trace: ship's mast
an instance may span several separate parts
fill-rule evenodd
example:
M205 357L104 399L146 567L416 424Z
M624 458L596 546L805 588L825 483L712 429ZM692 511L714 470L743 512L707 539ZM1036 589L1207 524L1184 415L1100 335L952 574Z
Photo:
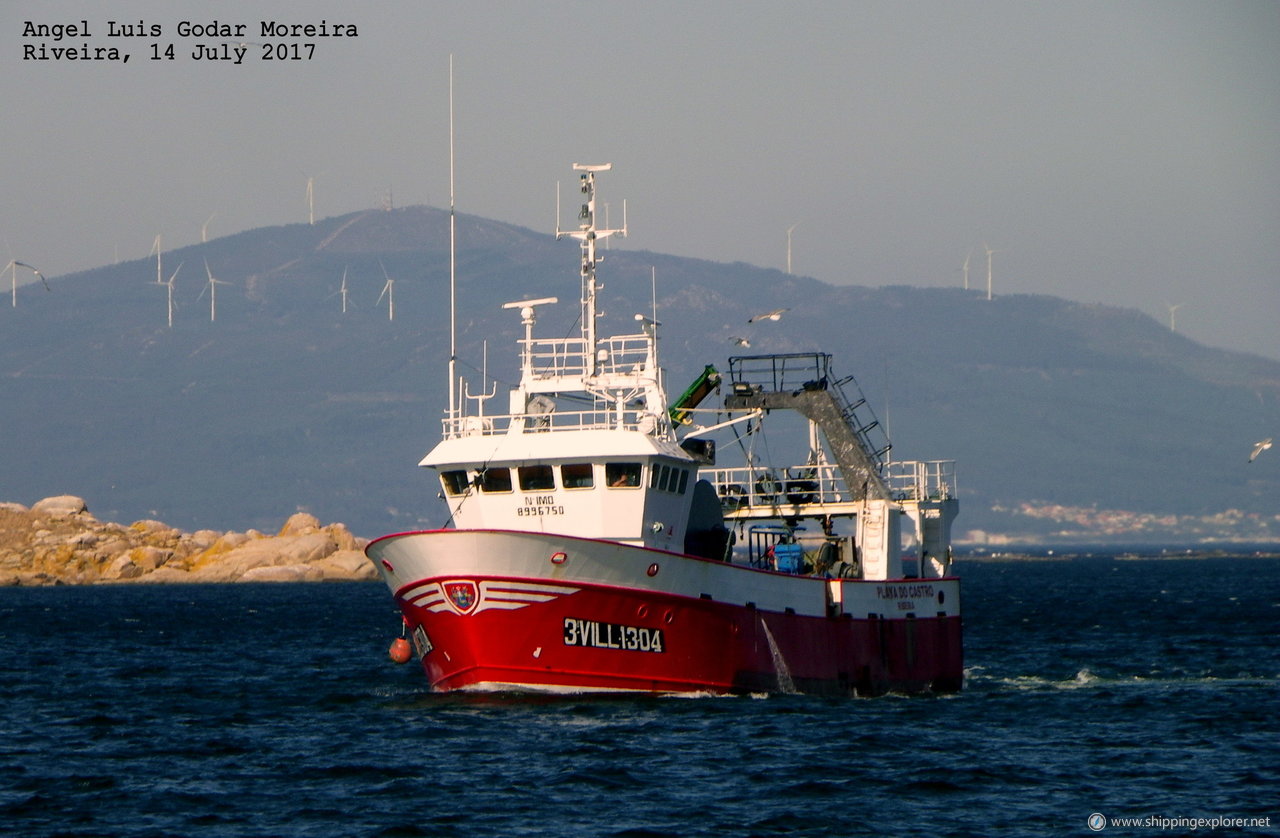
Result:
M624 200L623 226L617 229L599 229L596 225L596 198L595 173L611 170L611 164L588 165L575 163L572 168L580 173L580 190L585 199L578 214L579 228L576 232L556 230L557 239L567 236L580 240L581 253L581 327L584 341L585 367L588 379L596 375L599 368L596 322L598 315L596 304L597 292L601 286L596 282L596 265L604 258L597 255L596 248L597 242L618 234L626 237L626 205Z
M449 215L450 231L450 272L449 276L450 298L450 344L448 368L448 418L457 419L461 412L457 397L457 342L456 285L456 224L454 178L455 163L454 152L454 124L453 57L451 53L449 60L449 161L450 207Z

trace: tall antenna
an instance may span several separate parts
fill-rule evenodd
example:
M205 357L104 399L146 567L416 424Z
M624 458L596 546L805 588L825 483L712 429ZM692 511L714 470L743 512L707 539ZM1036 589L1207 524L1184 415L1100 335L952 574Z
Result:
M580 190L585 198L578 215L579 227L578 231L563 231L559 229L557 217L556 239L568 236L580 240L582 289L581 308L581 323L587 355L585 359L587 376L591 377L597 374L600 359L596 349L596 294L600 287L596 280L596 266L603 259L596 254L596 243L617 234L626 237L626 204L624 200L624 219L622 229L598 229L595 222L596 202L595 174L612 169L610 164L588 165L575 163L572 168L580 173Z
M1176 332L1176 309L1183 307L1184 304L1171 304L1166 301L1166 305L1169 311L1170 325L1170 330Z
M651 266L651 296L652 316L651 321L654 327L659 326L658 317L658 308L656 290L656 266ZM657 356L658 349L656 339L654 339L653 346L655 373L659 378L659 384L661 380L662 371Z
M988 266L987 279L987 299L989 302L992 298L992 254L1004 251L992 249L984 242L984 247L987 257Z
M651 297L652 319L657 322L658 311L656 292L656 266L651 266Z
M458 409L456 390L456 368L457 358L456 335L456 225L455 200L454 106L453 54L449 56L449 136L450 246L450 347L448 369L449 382L448 387L449 408L448 413L450 419L457 419Z
M798 226L798 222L787 229L786 271L788 275L792 275L792 233Z

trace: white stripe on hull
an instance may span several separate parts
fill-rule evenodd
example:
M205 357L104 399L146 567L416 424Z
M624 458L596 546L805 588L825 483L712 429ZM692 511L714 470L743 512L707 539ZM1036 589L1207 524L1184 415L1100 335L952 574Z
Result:
M960 615L959 579L840 580L785 574L610 542L550 534L507 531L441 530L392 536L371 543L369 553L381 567L386 584L401 598L434 612L449 610L474 613L489 609L514 609L572 594L584 586L617 588L736 604L754 609L820 617L836 613L893 620ZM450 601L445 588L453 578L490 577L478 584L478 602L462 608Z

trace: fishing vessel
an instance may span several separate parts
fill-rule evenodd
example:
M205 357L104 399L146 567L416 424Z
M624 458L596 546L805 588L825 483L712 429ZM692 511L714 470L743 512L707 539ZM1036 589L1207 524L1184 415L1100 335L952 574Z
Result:
M657 318L636 313L634 334L604 335L598 331L599 247L627 229L597 225L597 177L611 166L574 164L583 200L575 229L555 231L580 243L580 335L551 338L534 336L539 311L559 302L554 296L523 299L502 306L520 317L519 382L509 390L505 414L484 412L486 398L470 396L450 357L449 401L440 441L419 463L436 473L450 519L444 528L387 535L370 543L366 550L394 597L430 685L435 690L682 693L792 692L848 695L956 691L963 683L960 580L951 572L950 528L957 511L954 461L892 462L888 442L852 377L838 377L826 352L730 357L725 372L709 364L687 389L669 401L659 363ZM753 442L784 414L798 425L794 464L765 463Z

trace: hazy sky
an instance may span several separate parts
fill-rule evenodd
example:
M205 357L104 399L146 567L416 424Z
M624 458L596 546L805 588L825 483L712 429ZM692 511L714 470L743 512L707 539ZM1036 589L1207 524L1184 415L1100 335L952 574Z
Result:
M458 210L548 231L554 226L555 183L563 182L568 223L574 162L612 162L616 170L599 181L616 223L626 197L632 236L620 246L784 268L791 225L793 270L835 284L959 286L968 252L971 288L987 285L986 242L993 249L995 293L1038 293L1142 309L1166 323L1175 303L1177 331L1209 345L1280 356L1280 2L741 2L193 2L0 0L2 130L0 245L51 276L146 255L158 233L167 249L211 238L259 226L307 220L306 179L313 178L317 218L378 206L389 189L396 204L448 204L448 61L454 54ZM180 22L245 24L245 40L262 43L259 21L354 23L359 36L289 39L316 45L311 60L264 61L261 46L251 46L242 63L191 59L197 45L223 46L221 38L178 37ZM24 60L25 46L118 47L130 61ZM83 21L93 37L24 38L24 25ZM108 38L110 20L162 26L160 37ZM153 44L174 45L175 60L149 60Z

